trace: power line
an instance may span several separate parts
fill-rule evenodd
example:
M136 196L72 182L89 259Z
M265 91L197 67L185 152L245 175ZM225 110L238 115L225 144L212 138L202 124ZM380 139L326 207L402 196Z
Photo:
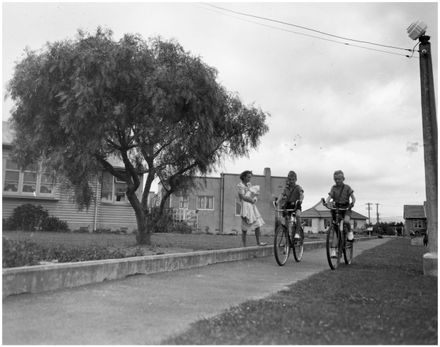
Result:
M328 33L303 26L264 17L254 15L217 6L210 3L202 3L213 8L232 13L253 18L264 20L280 24L291 26L318 33L324 35L340 39L366 44L378 46L388 48L408 51L413 53L411 55L401 54L396 53L352 44L324 38L317 36L288 30L256 22L243 19L244 18L234 17L235 18L259 25L283 31L314 38L354 47L366 49L394 55L404 56L409 58L413 57L416 45L413 49L399 47L388 45L381 44L368 41L358 40L340 36Z

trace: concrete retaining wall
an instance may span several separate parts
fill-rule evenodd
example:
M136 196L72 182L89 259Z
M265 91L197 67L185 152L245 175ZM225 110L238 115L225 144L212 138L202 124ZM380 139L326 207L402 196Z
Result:
M260 246L219 250L201 251L187 253L147 256L118 259L53 264L3 269L3 298L10 295L26 293L37 293L65 288L69 288L109 280L121 279L131 275L142 274L147 274L193 268L217 263L242 260L273 255L273 245L258 247ZM325 241L317 241L313 242L305 242L304 251L325 246Z

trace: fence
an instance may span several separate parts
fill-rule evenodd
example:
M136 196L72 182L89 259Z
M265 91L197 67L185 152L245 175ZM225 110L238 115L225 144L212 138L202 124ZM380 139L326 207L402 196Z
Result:
M198 226L198 217L197 210L190 210L186 208L177 208L171 210L172 218L174 222L185 222L194 229L192 230L197 230Z

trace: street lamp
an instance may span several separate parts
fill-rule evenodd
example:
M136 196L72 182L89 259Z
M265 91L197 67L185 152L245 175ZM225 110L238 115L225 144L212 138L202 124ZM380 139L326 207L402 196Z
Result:
M423 268L424 274L438 276L437 271L438 227L438 194L438 181L437 174L438 166L437 161L438 145L436 112L434 87L431 54L430 37L425 35L427 26L424 22L418 20L410 25L407 29L409 37L414 40L419 40L420 44L419 50L421 91L422 117L424 151L426 202L427 231L429 238L429 253L423 254Z
M427 25L422 21L418 20L418 21L412 23L407 29L408 34L411 39L415 40L425 34L427 27Z

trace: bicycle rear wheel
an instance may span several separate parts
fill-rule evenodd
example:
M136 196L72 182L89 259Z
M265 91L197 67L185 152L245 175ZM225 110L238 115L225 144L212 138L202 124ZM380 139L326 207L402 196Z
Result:
M331 269L334 270L339 266L340 260L342 255L340 251L340 240L339 233L337 229L335 229L334 225L330 225L327 235L326 242L326 251L328 263Z
M287 261L290 251L290 247L287 228L280 224L277 227L275 231L274 242L274 253L276 261L279 266L283 266Z
M348 241L346 238L345 242L345 246L343 250L344 256L344 260L347 265L351 264L353 259L354 243L354 241Z
M300 262L302 258L304 249L304 233L301 227L300 234L300 238L298 239L293 238L293 252L294 258L296 262Z

